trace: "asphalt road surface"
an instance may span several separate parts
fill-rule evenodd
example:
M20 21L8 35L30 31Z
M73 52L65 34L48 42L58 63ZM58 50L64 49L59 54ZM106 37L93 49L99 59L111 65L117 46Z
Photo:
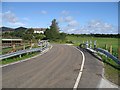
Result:
M81 53L78 50L71 46L65 45L61 45L57 44L52 46L54 47L46 53L33 59L27 61L12 65L7 66L2 68L2 87L5 88L73 88L79 73L81 67L82 61L83 58ZM103 67L100 61L99 61L86 51L83 51L85 55L85 63L83 71L82 76L79 83L78 88L97 88L99 84L101 78L102 70Z

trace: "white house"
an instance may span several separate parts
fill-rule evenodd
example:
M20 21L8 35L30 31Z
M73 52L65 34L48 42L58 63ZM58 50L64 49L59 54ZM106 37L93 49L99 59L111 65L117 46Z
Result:
M32 28L34 29L34 33L43 34L44 34L44 33L46 29L47 28Z

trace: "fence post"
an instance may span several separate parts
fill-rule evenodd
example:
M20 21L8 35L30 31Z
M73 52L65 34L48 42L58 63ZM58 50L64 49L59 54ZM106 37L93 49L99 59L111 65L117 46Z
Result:
M105 46L106 51L108 47L106 43Z
M118 58L120 61L120 47L119 45L118 52Z
M110 54L112 54L112 44L110 47Z
M30 49L32 49L32 39L30 42Z
M13 46L13 51L16 51L16 48L14 43Z
M25 43L23 46L23 50L25 50Z

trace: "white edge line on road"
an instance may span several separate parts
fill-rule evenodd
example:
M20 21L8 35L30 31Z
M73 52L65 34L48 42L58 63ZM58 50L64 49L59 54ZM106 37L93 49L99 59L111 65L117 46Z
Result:
M83 58L80 71L79 72L78 76L74 85L73 90L77 90L78 85L81 78L84 65L85 61L85 56L83 52L77 48L75 47L78 51L79 50L83 57Z
M51 44L50 48L48 48L42 52L41 53L41 54L35 56L22 60L8 64L0 66L1 67L5 67L11 65L12 65L26 61L31 60L29 59L35 58L42 55L52 48L53 46Z

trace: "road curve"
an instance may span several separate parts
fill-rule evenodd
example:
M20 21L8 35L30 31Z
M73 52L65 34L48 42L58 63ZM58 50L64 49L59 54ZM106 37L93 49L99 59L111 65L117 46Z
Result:
M80 69L81 69L82 61L83 58L82 55L79 50L78 50L71 46L65 45L54 44L52 49L50 50L46 53L40 56L33 58L30 60L16 64L7 66L2 68L2 87L5 88L73 88L79 73ZM84 52L85 56L85 61L84 66L79 84L78 83L78 88L98 88L98 87L100 83L103 66L100 61L99 61L86 51L85 50L81 50Z
M41 56L39 56L31 60L13 65L12 65L5 67L2 68L2 87L5 88L73 88L74 85L79 72L79 70L81 66L82 60L82 56L80 52L76 49L71 46L65 45L53 45L53 48L45 54L44 54Z

